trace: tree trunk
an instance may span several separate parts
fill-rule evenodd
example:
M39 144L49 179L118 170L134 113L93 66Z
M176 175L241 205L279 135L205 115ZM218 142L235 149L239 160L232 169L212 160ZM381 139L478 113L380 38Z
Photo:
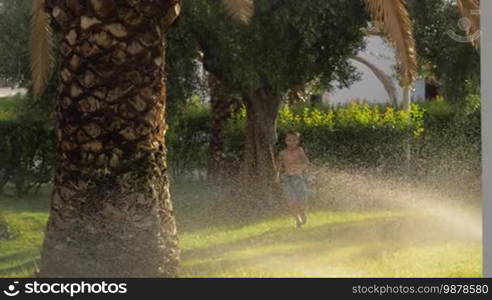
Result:
M60 82L57 98L57 166L49 220L42 250L39 277L144 277L175 276L179 259L176 228L170 199L165 146L165 100L164 65L165 33L179 13L178 0L143 1L88 0L46 0L47 11L53 18L53 26L61 39L60 56Z
M411 168L411 140L410 142L411 137L409 135L405 141L404 146L405 166L407 174L410 172ZM407 86L406 85L403 89L403 109L408 112L411 110L411 87Z
M366 59L360 56L356 56L352 58L352 59L364 65L369 68L382 84L386 91L388 95L389 99L396 109L398 106L398 102L396 94L396 88L393 82L393 79L382 70L375 65L370 62Z
M227 122L231 117L234 111L234 106L238 107L239 99L231 95L227 95L224 91L224 87L222 82L210 73L209 80L209 85L211 92L211 105L212 123L211 130L210 153L210 162L209 171L212 176L220 181L225 177L225 159L223 134L224 128Z
M411 102L411 87L407 86L405 87L403 87L402 104L402 108L405 110L410 110Z
M245 154L242 171L243 180L243 186L247 192L248 198L244 199L254 207L275 206L274 199L275 186L274 181L276 169L275 160L275 145L277 138L277 118L281 100L279 96L273 95L266 90L260 89L243 97L247 112L246 137Z

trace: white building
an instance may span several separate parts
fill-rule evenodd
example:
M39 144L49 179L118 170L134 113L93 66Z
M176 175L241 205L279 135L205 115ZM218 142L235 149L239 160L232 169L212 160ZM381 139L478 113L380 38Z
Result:
M364 100L370 103L386 103L390 104L396 102L402 104L403 89L399 84L396 73L396 66L395 51L391 45L384 39L378 36L369 36L365 38L366 40L366 49L360 52L357 56L358 57L382 71L389 80L388 84L393 86L393 94L396 101L393 101L390 95L380 79L377 76L367 65L353 59L349 60L355 66L361 74L361 80L352 84L349 88L341 89L336 89L330 93L326 92L322 98L322 102L326 105L334 106L346 104L355 100ZM422 79L414 83L414 88L412 92L412 100L425 99L425 83Z

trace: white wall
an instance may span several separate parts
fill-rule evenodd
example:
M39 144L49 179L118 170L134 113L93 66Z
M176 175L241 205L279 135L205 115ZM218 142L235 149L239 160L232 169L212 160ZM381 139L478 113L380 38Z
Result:
M4 88L5 87L1 87L0 90L0 98L5 97L12 96L18 93L23 94L24 94L28 91L24 89L12 89L8 87Z
M355 66L361 74L361 80L352 84L349 88L341 89L336 89L330 93L323 94L323 102L327 105L336 105L348 103L355 99L366 100L371 103L390 103L389 97L383 85L370 69L364 65L354 60L349 61ZM396 75L395 64L396 66L395 52L391 45L387 43L384 39L378 36L370 36L366 38L366 49L358 54L376 66L392 78L395 86L398 102L401 103L402 99L402 89L399 85ZM425 90L421 92L421 85L419 85L418 97L423 93L425 99ZM335 82L334 86L338 85Z

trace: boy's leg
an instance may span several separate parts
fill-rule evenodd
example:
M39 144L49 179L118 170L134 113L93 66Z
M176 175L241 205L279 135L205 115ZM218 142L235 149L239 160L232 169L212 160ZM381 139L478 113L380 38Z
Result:
M306 211L302 205L299 205L301 211L301 215L302 225L306 224L307 220Z
M305 207L303 205L299 205L299 209L300 213L301 221L303 225L306 224L307 220L307 216L306 214Z
M289 209L291 213L294 217L296 221L298 227L306 223L306 216L304 210L304 209L296 199L292 198L290 198L288 202Z
M307 203L307 187L305 179L301 179L299 182L298 189L298 195L297 197L300 214L303 226L307 221L306 211Z
M298 200L296 200L295 203L295 207L297 215L300 220L301 224L302 225L306 224L307 220L307 216L306 215L304 206L302 202Z
M292 179L284 182L284 193L285 193L288 206L290 212L294 217L296 221L297 227L301 227L306 221L306 217L299 198L299 191L302 190L302 185L300 185L298 180Z
M296 201L294 199L290 198L289 198L287 202L290 213L296 218L297 218L298 212L298 210L296 206Z
M296 201L292 198L289 198L287 202L289 209L290 212L294 218L296 222L297 227L300 227L302 224L302 220L300 216L299 209L299 208Z

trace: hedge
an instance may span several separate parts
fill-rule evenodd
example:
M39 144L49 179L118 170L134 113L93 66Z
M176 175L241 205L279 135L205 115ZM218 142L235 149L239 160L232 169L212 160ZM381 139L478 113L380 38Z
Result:
M277 150L283 147L283 136L288 130L295 129L301 133L303 144L312 160L321 164L327 163L332 165L379 168L388 171L402 169L406 148L410 143L412 152L412 167L428 170L426 163L436 158L441 164L448 160L466 160L467 168L480 169L480 107L475 106L449 110L443 103L414 104L409 112L387 107L358 103L332 109L322 108L283 106L279 113ZM34 191L42 185L52 181L54 168L54 129L42 121L5 119L0 121L0 193L7 183L14 185L18 195ZM208 166L211 116L207 105L195 104L170 122L167 137L169 167L173 176L177 177L206 170ZM245 109L241 109L227 124L224 134L226 160L231 168L237 170L237 163L243 158L244 142Z
M424 110L418 105L412 105L410 112L395 109L391 107L372 106L366 103L353 103L348 106L334 109L322 108L283 106L279 112L278 123L279 138L277 144L277 149L283 148L283 135L289 130L294 129L300 131L302 138L302 142L312 160L346 165L350 164L368 166L394 165L395 160L400 159L404 149L404 143L410 139L418 139L424 131ZM204 104L200 107L196 106L190 111L185 113L171 125L168 140L170 163L171 168L179 168L179 174L193 171L199 168L206 168L209 148L210 132L210 121L211 117L208 109ZM233 164L241 160L244 149L244 131L246 116L245 110L241 109L227 124L224 135L226 160ZM237 169L237 164L229 167Z

